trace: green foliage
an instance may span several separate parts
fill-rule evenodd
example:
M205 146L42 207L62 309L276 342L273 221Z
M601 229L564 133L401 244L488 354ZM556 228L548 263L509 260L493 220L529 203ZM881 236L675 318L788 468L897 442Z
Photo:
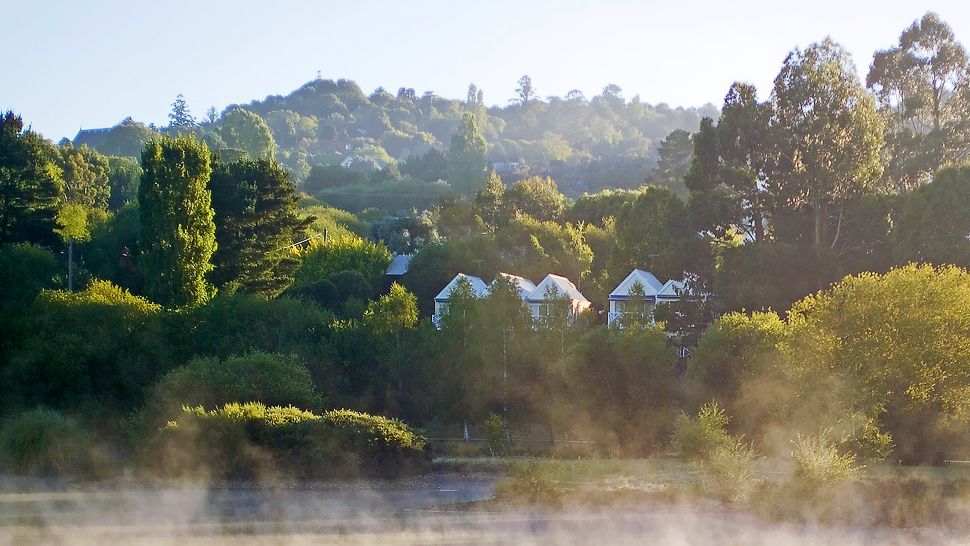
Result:
M138 249L138 237L140 226L139 207L133 203L125 206L105 221L94 226L91 231L91 240L81 247L85 268L96 278L107 280L140 295L143 291L144 277L137 263Z
M746 310L768 311L773 310L780 312L788 308L798 299L818 289L820 277L827 281L836 281L838 277L831 267L837 259L829 253L821 253L821 258L817 259L803 247L779 241L772 241L759 244L749 244L724 248L719 252L719 266L713 275L713 287L718 296L717 304L721 311L728 312Z
M758 455L756 450L751 446L733 438L729 438L727 442L715 446L703 459L702 467L709 480L708 487L717 497L729 502L740 502L749 499L762 481L758 474L755 464Z
M691 166L693 151L693 145L690 132L683 129L677 129L668 134L659 144L657 166L648 179L650 185L666 188L682 198L686 197L687 191L684 180Z
M555 417L572 436L589 437L613 452L633 456L641 456L653 452L669 438L676 411L674 364L675 356L662 331L655 327L620 330L597 326L578 339L555 370L553 398L557 406L554 410Z
M728 433L726 429L730 419L721 407L714 401L700 406L695 419L683 413L677 419L674 437L674 443L684 459L698 461L702 461L719 450L733 448L736 442Z
M85 208L107 209L111 190L109 180L109 164L108 159L97 152L86 147L76 148L70 145L58 147L57 164L62 173L64 198L68 204L79 205Z
M310 205L302 207L300 213L306 218L313 218L308 230L317 235L325 233L329 236L338 238L352 235L365 236L369 231L370 223L361 217L350 212L325 205Z
M142 464L158 473L170 476L203 476L213 479L244 479L268 481L278 478L345 478L360 475L393 476L423 468L425 439L401 421L347 410L332 410L321 415L291 407L270 407L253 402L244 404L230 403L208 412L202 407L184 407L178 420L171 422L145 441L142 452Z
M542 178L536 176L517 182L506 190L502 200L505 210L504 214L508 219L520 214L524 214L540 221L557 221L561 219L566 207L566 199L558 190L555 182L550 177Z
M772 108L771 103L758 103L756 89L748 84L734 83L726 96L720 119L715 127L710 119L702 120L700 131L693 137L694 157L686 176L686 184L692 191L690 208L696 227L720 234L731 228L742 230L756 242L764 241L766 220L771 214L775 187L769 179L774 154L771 122Z
M66 204L58 210L56 220L58 227L53 230L67 242L73 241L83 242L89 240L91 236L89 225L89 210L82 205L74 204Z
M617 246L615 255L615 270L627 272L634 267L644 269L662 278L682 278L685 271L692 270L692 265L702 260L704 250L701 241L688 224L683 205L671 191L664 189L648 187L639 194L635 200L624 205L616 217L616 234Z
M361 172L344 168L338 165L316 165L311 168L309 172L302 182L301 189L310 193L315 194L326 189L366 184L367 180L366 174Z
M142 123L133 121L131 118L127 118L110 129L101 143L97 145L97 151L106 156L122 156L137 159L149 141L157 136L156 132Z
M970 273L960 268L909 265L882 275L867 273L847 278L828 291L807 297L794 305L789 318L795 340L792 355L804 381L820 381L821 389L837 394L843 404L879 421L897 442L897 453L904 461L939 462L958 445L965 442L970 418L970 314Z
M453 189L464 195L471 196L486 182L486 157L487 145L484 137L481 132L474 114L467 111L462 117L457 132L451 137L451 144L447 155L448 163L448 180Z
M594 194L584 194L575 201L566 213L565 219L576 224L592 224L603 227L607 219L616 216L624 205L634 200L639 195L639 191L625 190L604 190Z
M486 440L489 451L493 456L506 454L511 446L508 445L509 433L509 429L507 424L501 416L493 412L488 417L485 422L484 427L486 435Z
M85 435L74 419L58 412L43 408L38 408L25 412L2 423L0 427L0 469L16 475L45 476L79 475L90 473L91 455Z
M383 244L372 242L357 236L333 237L323 241L316 239L310 247L303 252L301 264L295 273L294 288L298 288L333 277L337 274L346 271L354 271L363 276L372 293L376 293L383 286L385 271L391 260L390 252Z
M800 436L793 442L792 459L794 466L793 480L804 487L815 488L834 484L854 478L860 469L855 465L855 456L851 454L841 453L836 445L828 440L825 432L816 435Z
M409 178L398 180L385 180L375 183L358 184L324 189L314 192L315 197L331 206L355 212L360 212L372 207L390 211L407 211L428 209L437 201L454 195L453 186L444 183L428 182Z
M308 368L296 357L255 351L242 356L234 356L223 359L216 357L195 357L186 364L169 372L156 383L150 400L144 412L149 419L163 421L173 418L182 405L211 407L220 406L238 400L255 400L274 406L297 406L317 410L324 408L323 398L316 392Z
M96 411L124 411L140 404L145 390L169 365L170 357L161 328L158 306L104 281L94 281L82 292L43 291L26 314L22 328L24 335L3 372L2 399L6 407L20 408L43 404L58 408L84 408Z
M139 198L141 230L139 236L142 269L145 275L145 293L154 300L165 305L180 306L200 303L210 297L211 291L204 277L213 268L209 261L216 248L215 227L208 183L211 172L210 155L207 146L190 137L162 137L149 141L142 155L143 173L139 188Z
M251 157L259 159L271 159L276 151L276 145L272 133L264 120L257 114L248 110L236 108L223 115L220 135L229 148L239 149L248 153Z
M554 505L558 503L563 491L553 471L546 465L541 465L535 461L516 463L510 466L508 479L498 483L495 488L495 497L500 500L534 505Z
M11 242L26 242L45 243L52 242L56 211L62 194L63 183L60 170L55 161L57 150L39 135L25 129L21 117L8 110L0 119L0 194L4 195L0 203L0 244Z
M457 273L464 272L470 274L477 273L480 277L489 278L494 277L503 267L503 260L499 254L498 249L492 240L482 237L467 239L452 238L426 245L411 260L408 273L402 280L405 287L417 296L420 311L425 315L430 315L433 310L433 299L438 293Z
M110 188L110 196L108 200L108 208L113 211L117 211L126 205L135 202L138 196L138 187L141 174L141 168L137 161L128 157L107 157L109 172L108 176Z
M970 269L970 166L945 167L934 178L932 182L902 197L893 231L894 246L893 253L898 263L913 260L935 264L953 264Z
M493 229L502 224L507 220L506 216L505 201L506 188L500 177L493 170L488 176L483 186L476 191L475 198L475 209L477 214L485 223Z
M495 236L496 242L511 270L537 281L549 273L559 274L576 282L585 277L590 270L594 254L586 242L582 228L568 224L563 225L550 221L540 221L524 216L511 221L508 226L498 231Z
M839 235L830 233L827 219L831 209L837 210L851 197L874 186L882 172L879 151L883 143L883 124L876 112L874 101L858 80L856 70L845 50L829 38L802 50L794 50L788 57L775 81L773 96L773 115L778 126L779 152L784 159L781 163L780 197L795 205L809 207L816 222L812 239L815 249L832 246Z
M46 248L24 243L0 245L0 313L4 318L16 316L26 307L30 305L42 290L56 287L59 283L58 277L63 274L63 267L51 251Z
M781 365L780 344L790 338L786 323L774 312L750 314L732 313L721 316L704 332L689 364L686 374L687 398L691 408L713 399L733 415L744 416L736 424L737 428L752 437L759 437L778 409L772 400L785 397L787 378Z
M268 297L276 296L291 284L299 261L289 247L304 238L306 228L314 218L300 218L294 186L288 174L275 160L246 160L226 165L217 164L210 180L216 230L216 249L212 257L213 269L209 277L217 288L232 287L244 293L258 294Z
M319 368L327 353L324 335L333 319L332 315L314 305L286 298L271 300L259 297L237 294L217 296L205 304L170 316L171 350L178 351L178 359L183 362L196 355L215 356L223 359L253 351L287 355L296 354L313 369L321 372L318 379L327 377Z
M952 28L935 13L928 12L901 33L897 45L875 53L867 77L867 85L875 94L886 123L886 147L883 152L886 167L886 180L898 191L910 190L930 180L941 165L964 159L970 137L966 130L966 122L970 114L970 103L967 99L968 84L967 77L970 66L966 50L956 38Z

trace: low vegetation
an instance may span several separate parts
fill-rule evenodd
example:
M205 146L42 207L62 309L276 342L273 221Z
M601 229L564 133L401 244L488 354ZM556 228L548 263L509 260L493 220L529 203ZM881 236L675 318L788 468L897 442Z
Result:
M270 481L282 479L345 479L370 476L393 476L422 469L427 465L424 438L400 421L344 410L329 411L320 415L293 407L268 406L253 402L244 404L230 403L209 411L200 406L183 408L180 416L149 436L141 445L141 461L146 469L161 476L203 478L211 480L241 480Z

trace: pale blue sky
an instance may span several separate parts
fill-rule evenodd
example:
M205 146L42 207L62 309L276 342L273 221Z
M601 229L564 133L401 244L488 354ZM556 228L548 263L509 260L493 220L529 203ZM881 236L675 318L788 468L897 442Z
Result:
M507 1L469 2L437 0L390 1L346 0L340 2L281 0L77 1L5 0L2 6L4 67L0 74L0 109L14 109L47 138L73 137L78 129L111 126L126 116L163 125L176 94L183 93L197 117L209 108L290 92L322 71L324 78L353 78L368 93L380 85L393 92L403 85L449 97L463 97L470 81L483 88L487 104L504 104L512 97L518 77L529 73L540 95L562 95L576 87L591 97L609 83L619 84L628 98L638 94L646 102L688 106L720 103L732 80L755 82L765 95L788 50L830 36L847 47L864 77L874 51L893 45L904 28L928 10L937 11L954 29L958 38L970 44L970 0L918 0L781 2L761 0L713 1Z

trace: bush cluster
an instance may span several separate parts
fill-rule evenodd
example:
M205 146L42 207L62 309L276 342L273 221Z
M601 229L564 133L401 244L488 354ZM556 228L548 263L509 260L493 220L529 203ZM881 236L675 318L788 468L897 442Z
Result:
M401 421L345 410L333 410L320 415L293 407L270 406L253 402L244 404L230 403L209 411L200 406L183 408L181 416L156 432L143 444L142 461L146 468L161 476L235 480L311 479L364 476L393 476L422 468L426 463L424 438Z
M74 419L52 410L44 408L37 408L10 419L0 427L0 470L21 475L38 476L51 476L66 475L79 476L92 474L94 470L94 459L83 430Z

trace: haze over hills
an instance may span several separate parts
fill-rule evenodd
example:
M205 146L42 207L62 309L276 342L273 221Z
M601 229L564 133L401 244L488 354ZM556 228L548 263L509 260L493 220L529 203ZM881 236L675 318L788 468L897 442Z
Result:
M313 165L341 165L362 172L396 168L431 151L447 149L464 112L473 112L488 145L487 158L505 178L517 178L533 174L552 175L565 193L575 195L608 187L638 187L655 166L658 148L665 137L675 130L696 131L703 116L716 118L719 110L711 104L689 108L643 103L638 96L627 98L619 86L608 84L599 95L588 97L576 89L563 97L536 97L530 80L524 76L517 90L518 96L506 106L486 107L482 91L472 83L464 99L443 97L409 88L394 90L377 89L367 95L353 80L313 79L286 96L274 95L242 105L230 105L219 115L211 109L203 119L195 120L185 102L178 108L185 108L167 129L191 130L215 148L260 146L244 135L259 132L251 127L226 129L224 116L240 108L258 115L271 131L277 158L292 170L296 179L304 179ZM136 155L152 129L127 119L108 131L81 131L74 141L76 145L86 144L106 154Z

